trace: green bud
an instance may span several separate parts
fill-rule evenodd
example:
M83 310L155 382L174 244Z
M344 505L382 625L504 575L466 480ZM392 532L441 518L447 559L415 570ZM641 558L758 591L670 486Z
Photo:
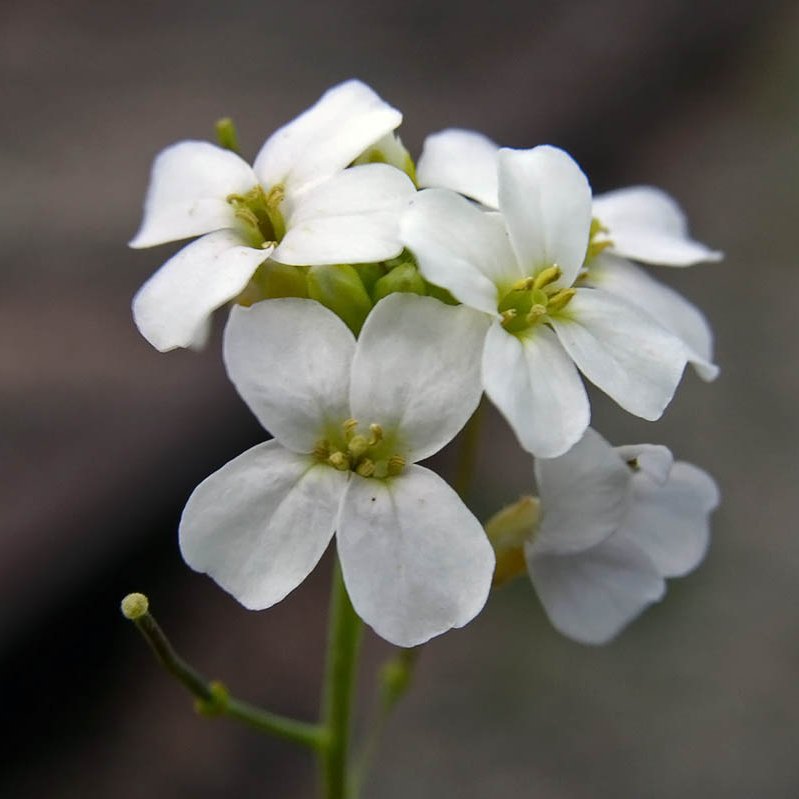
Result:
M282 264L268 260L259 266L248 285L236 300L239 304L247 306L264 299L291 297L308 298L308 290L306 274L307 268Z
M424 296L426 292L425 282L414 265L406 262L394 268L376 282L372 295L375 303L392 293L411 293Z
M448 305L455 306L460 305L459 301L455 299L449 291L443 288L430 283L426 281L426 287L427 295L433 297L443 303Z
M387 271L386 267L381 263L367 263L365 264L359 264L354 267L357 271L360 278L368 294L371 296L375 285L379 279L385 275Z
M309 268L307 276L308 295L337 314L357 336L372 307L372 303L356 268L348 264L313 266Z
M215 125L216 136L219 146L235 153L240 153L237 131L233 120L229 117L218 119Z
M149 607L148 597L141 593L130 593L124 597L121 603L121 611L124 617L129 620L134 621L138 620L148 613Z

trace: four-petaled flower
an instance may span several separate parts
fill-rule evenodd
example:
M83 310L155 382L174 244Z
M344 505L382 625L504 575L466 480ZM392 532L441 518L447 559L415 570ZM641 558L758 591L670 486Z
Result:
M189 566L207 573L249 609L273 606L305 579L323 553L335 531L344 580L356 612L383 637L399 646L413 646L472 619L487 599L495 557L480 524L444 480L415 463L432 455L452 439L476 408L481 393L478 363L473 355L485 330L481 316L467 307L449 307L433 299L397 293L380 301L368 318L357 341L339 317L314 301L288 298L263 301L250 308L234 307L224 335L224 356L229 375L242 397L275 439L248 450L201 483L190 497L180 524L180 547Z
M488 213L448 189L427 189L417 194L401 221L401 238L418 260L421 272L429 281L449 290L459 301L494 317L483 346L483 380L485 391L509 421L525 450L542 457L554 457L563 454L580 439L590 420L589 400L576 368L626 410L648 420L658 419L673 395L688 357L683 342L628 300L598 289L574 286L584 264L591 231L591 189L582 171L565 152L546 145L525 151L501 149L498 154L498 204L501 213Z
M593 197L591 238L583 271L578 275L579 285L598 287L637 305L662 325L682 339L688 350L688 358L702 379L713 380L719 370L714 363L712 333L701 311L678 293L655 279L627 259L658 265L680 267L721 259L722 254L690 238L685 215L673 198L661 190L650 186L634 186L613 191ZM498 173L499 145L475 131L451 129L427 136L417 170L418 186L447 188L473 199L489 209L499 208Z
M235 153L205 142L183 141L163 151L154 162L141 228L130 243L134 247L146 247L200 235L199 239L183 248L146 282L133 300L134 319L142 334L159 350L202 346L207 338L211 312L243 291L259 265L269 258L290 266L372 262L394 257L402 250L397 235L397 216L415 189L405 173L380 162L347 168L359 155L398 126L402 116L359 81L348 81L326 92L315 105L275 133L264 144L251 167Z
M524 545L528 571L537 593L553 625L564 634L583 643L598 644L607 642L650 604L663 598L666 578L685 575L700 563L709 543L709 516L719 503L718 489L708 474L687 462L674 462L670 452L663 446L641 445L614 448L590 427L581 441L564 456L534 462L540 501L540 521Z

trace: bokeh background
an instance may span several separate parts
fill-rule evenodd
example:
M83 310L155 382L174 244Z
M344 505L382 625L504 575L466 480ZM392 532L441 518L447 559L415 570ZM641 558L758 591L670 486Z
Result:
M308 106L331 84L358 75L404 112L403 139L416 155L426 134L448 126L473 127L510 146L561 144L581 162L597 191L638 183L658 184L682 201L698 238L727 251L725 263L656 273L705 309L716 331L721 379L706 386L689 373L661 423L641 423L595 395L594 424L616 443L656 440L716 475L724 496L707 562L607 648L583 648L554 633L524 580L496 594L473 625L435 640L422 654L414 687L392 721L365 797L533 797L537 799L794 797L799 794L799 546L797 534L797 301L799 286L799 5L775 0L554 2L314 2L4 1L0 7L0 470L0 678L4 735L0 788L3 797L312 797L314 780L310 756L229 723L196 718L186 695L158 669L134 630L119 617L118 601L129 590L144 590L178 648L206 674L224 679L238 695L308 719L317 712L330 556L295 594L270 612L250 613L180 561L175 530L185 498L200 479L264 436L222 374L218 336L206 352L158 354L139 337L130 319L129 298L172 250L128 251L125 244L138 225L151 159L163 146L183 138L211 138L214 119L232 114L250 156L270 132ZM471 506L482 517L531 488L531 466L500 418L488 416ZM360 720L368 713L374 669L389 648L368 634L361 677ZM450 471L453 453L444 453L437 466Z

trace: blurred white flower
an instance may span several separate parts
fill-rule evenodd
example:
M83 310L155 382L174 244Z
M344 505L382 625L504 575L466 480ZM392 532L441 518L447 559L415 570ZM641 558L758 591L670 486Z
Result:
M588 397L576 368L629 412L649 420L658 419L674 394L688 356L682 341L625 298L593 288L572 287L583 267L591 229L591 189L582 171L566 153L554 147L542 146L525 151L500 149L497 159L499 214L485 212L447 189L427 189L418 194L401 220L401 238L414 254L425 279L448 290L461 302L494 317L483 348L483 384L488 395L507 418L524 448L537 456L554 457L563 454L580 439L590 420Z
M638 305L663 326L682 339L689 351L689 360L703 380L715 379L719 371L713 362L713 344L712 333L701 311L675 291L656 280L623 258L667 266L685 266L705 261L719 261L723 255L690 238L686 218L676 202L664 192L654 187L638 186L618 190L592 197L592 236L584 272L579 275L579 285L598 287ZM477 201L489 209L498 209L498 145L483 135L472 131L452 129L427 136L417 169L418 186L448 188Z
M663 597L666 577L682 576L696 567L705 555L709 540L709 514L718 506L719 492L711 477L690 463L673 462L671 454L664 446L642 445L614 448L590 427L581 441L565 455L552 460L536 460L535 469L540 499L540 521L524 547L528 571L537 593L553 625L564 634L583 643L596 644L607 642L650 604Z
M141 227L129 245L139 248L201 235L164 264L140 289L133 301L134 318L142 334L159 350L202 345L207 338L210 312L239 295L259 265L269 258L289 265L312 265L377 261L397 255L402 250L397 237L397 215L415 189L404 173L383 163L346 168L357 156L400 124L401 115L361 82L351 80L328 90L316 104L275 133L264 144L251 167L236 154L206 142L184 141L167 148L155 159Z
M433 472L414 464L436 452L453 438L477 406L481 392L479 370L474 352L486 330L481 315L465 307L450 307L430 298L395 293L381 301L369 316L357 341L341 319L316 302L299 299L265 300L250 308L233 307L225 333L224 358L230 377L249 407L276 439L248 450L201 483L188 501L180 525L180 547L188 565L211 576L249 609L269 608L301 583L318 561L335 531L344 580L356 611L379 635L399 646L413 646L472 619L483 606L490 587L495 558L481 526L451 488Z

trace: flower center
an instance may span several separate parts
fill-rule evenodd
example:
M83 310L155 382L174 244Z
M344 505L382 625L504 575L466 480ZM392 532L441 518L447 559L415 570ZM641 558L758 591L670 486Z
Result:
M500 301L498 308L501 315L501 324L510 333L520 333L548 320L549 317L563 310L571 300L575 293L574 288L557 288L553 284L560 279L562 272L556 264L544 269L534 277L526 278L513 285Z
M397 443L395 436L385 436L383 429L379 424L373 423L369 425L369 435L358 433L359 422L351 418L342 423L339 429L333 428L330 435L318 441L314 449L314 455L319 462L328 464L341 471L352 471L363 477L372 477L380 479L399 475L406 465L404 457L396 452Z
M253 247L269 247L280 241L285 234L285 223L280 207L284 198L284 187L280 184L273 187L267 192L259 185L245 194L232 194L227 196L226 201L232 206L235 216Z

